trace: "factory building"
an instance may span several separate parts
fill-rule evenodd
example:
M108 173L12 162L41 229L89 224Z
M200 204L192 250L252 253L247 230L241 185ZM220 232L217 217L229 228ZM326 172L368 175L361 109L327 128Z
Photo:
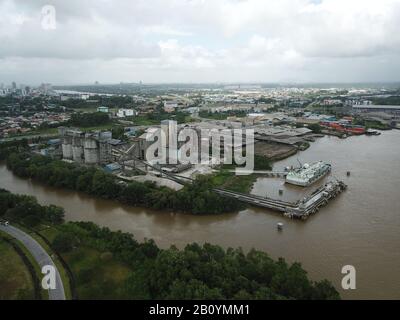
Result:
M113 139L112 138L112 133L108 131L101 132L99 131L88 133L83 132L77 129L72 128L60 127L59 132L62 142L62 151L63 159L72 160L77 163L92 164L105 164L111 162L111 152Z
M120 118L130 117L133 116L137 115L137 112L135 110L131 109L119 109L117 113L117 117Z
M383 112L393 114L400 114L400 106L396 105L373 105L369 104L367 105L353 105L352 107L353 111L360 112Z
M186 157L192 156L192 160L197 159L198 162L205 161L213 161L213 155L210 155L210 147L219 140L219 144L220 158L224 157L225 151L241 149L246 146L245 136L241 133L235 133L226 127L206 122L202 123L178 125L175 121L167 120L161 121L161 128L165 135L165 144L166 162L170 165L175 166L181 164L178 150L187 144L190 146L190 152L186 153ZM147 149L160 138L160 128L156 127L152 127L136 139L138 147L134 151L134 156L140 159L146 160ZM181 133L183 137L187 136L185 141L179 141L178 137ZM155 158L159 155L159 150L156 150ZM238 145L235 141L243 141ZM217 131L211 132L212 128ZM181 131L188 129L185 133Z

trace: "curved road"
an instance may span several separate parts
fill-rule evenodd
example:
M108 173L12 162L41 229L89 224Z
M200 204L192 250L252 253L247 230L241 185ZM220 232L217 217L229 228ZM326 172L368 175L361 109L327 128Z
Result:
M65 293L63 284L58 270L52 259L39 243L28 234L10 225L6 226L0 225L0 230L7 233L21 242L32 255L40 267L41 268L46 265L50 265L54 267L56 271L56 289L49 289L49 300L65 300Z

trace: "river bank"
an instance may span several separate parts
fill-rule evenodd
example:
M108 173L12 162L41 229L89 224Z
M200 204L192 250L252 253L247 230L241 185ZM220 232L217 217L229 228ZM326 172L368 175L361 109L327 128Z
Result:
M61 190L16 177L1 164L0 169L0 186L18 193L35 195L41 203L58 205L65 208L67 221L92 221L102 226L133 233L137 239L152 238L163 249L173 244L180 248L193 241L201 243L208 242L220 245L225 248L241 246L245 251L254 248L268 252L275 258L282 256L291 262L300 261L312 279L330 279L339 290L342 276L341 267L348 264L355 265L357 272L357 290L340 290L342 298L369 299L400 299L400 293L400 217L398 210L400 203L397 188L400 181L400 152L398 146L400 130L384 131L381 136L356 136L343 139L328 136L317 140L305 151L274 164L274 171L289 165L298 165L297 158L303 163L322 160L332 163L333 169L330 179L336 177L345 181L349 186L348 190L305 222L285 219L278 213L266 210L251 208L235 213L229 213L213 216L199 216L158 211L123 205L107 200L96 199L78 192ZM278 188L284 188L283 199L290 201L298 199L317 187L303 188L287 185L280 179L259 178L254 185L252 193L268 193L271 197L279 198ZM284 223L283 232L277 232L276 225L279 221ZM346 176L347 171L351 171L351 177Z

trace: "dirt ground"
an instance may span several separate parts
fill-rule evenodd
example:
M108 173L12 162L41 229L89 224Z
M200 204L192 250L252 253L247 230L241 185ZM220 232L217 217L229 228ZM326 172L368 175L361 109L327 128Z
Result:
M297 148L293 146L267 142L257 141L255 144L255 154L258 155L264 156L271 160L278 160L286 158L296 153L297 153Z

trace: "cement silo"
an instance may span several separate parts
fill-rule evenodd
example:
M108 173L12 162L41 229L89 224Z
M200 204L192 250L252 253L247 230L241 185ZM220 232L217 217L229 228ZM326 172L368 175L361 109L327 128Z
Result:
M69 135L68 128L64 127L59 127L58 129L60 136L62 140L62 150L63 158L66 159L71 159L73 158L72 143L72 137Z
M63 158L66 159L73 159L72 139L72 137L66 136L65 136L62 139L62 148Z
M95 138L91 135L87 135L85 136L84 145L84 153L85 163L88 164L97 164L100 162L99 157L99 150L98 143Z
M111 161L111 145L108 143L111 141L112 137L112 132L109 131L99 132L99 160L101 164L105 164Z
M83 151L83 147L82 143L83 143L81 135L77 132L74 132L74 135L72 141L73 160L78 163L82 163L83 161L84 152Z
M112 132L108 131L104 131L99 133L99 140L102 141L110 141L112 138Z

